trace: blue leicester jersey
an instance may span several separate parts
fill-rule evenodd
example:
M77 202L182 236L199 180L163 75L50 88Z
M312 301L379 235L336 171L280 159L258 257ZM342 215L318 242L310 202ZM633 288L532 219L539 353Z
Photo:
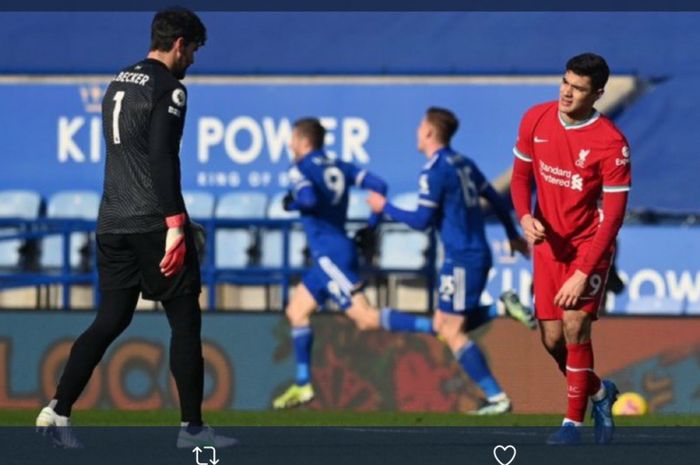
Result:
M295 197L298 199L303 189L312 189L315 200L313 207L307 209L301 208L301 219L307 238L308 245L314 258L325 255L334 256L355 254L354 243L347 237L345 226L347 215L350 187L360 186L368 171L360 169L353 164L329 158L324 152L319 150L306 155L290 169L290 179Z
M439 231L444 248L446 260L465 263L471 266L491 266L491 252L485 234L483 214L479 202L480 195L489 185L483 174L472 160L445 147L434 154L422 169L419 181L419 206L436 209L434 223Z

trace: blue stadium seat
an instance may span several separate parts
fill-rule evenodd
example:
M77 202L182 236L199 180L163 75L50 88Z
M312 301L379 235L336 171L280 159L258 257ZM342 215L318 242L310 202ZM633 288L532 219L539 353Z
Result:
M215 244L216 251L215 262L217 268L242 268L248 266L250 261L248 252L256 242L255 230L249 229L223 229L219 228L216 233ZM267 200L266 194L258 192L235 192L226 194L219 198L215 214L216 218L227 219L265 219Z
M30 220L34 220L38 218L41 205L41 198L39 194L33 191L19 190L9 190L5 191L0 191L0 218L16 218ZM19 250L23 243L19 238L14 240L0 241L0 267L9 268L17 266L19 262L20 256ZM16 228L1 228L0 233L5 234L14 234L21 231Z
M354 189L350 191L348 210L348 219L353 220L365 220L370 216L371 212L370 208L366 201L368 195L367 191Z
M350 192L348 206L348 220L358 220L366 222L371 213L369 206L366 201L367 197L367 191L356 189L352 189ZM350 237L352 237L357 230L360 229L366 225L366 223L348 223L347 228Z
M47 218L97 220L100 201L100 195L93 191L63 191L55 194L48 200L47 213ZM59 235L52 235L42 240L42 251L40 263L43 268L57 268L63 265L63 238ZM82 233L72 233L70 244L70 267L75 268L81 267L81 249L90 245L90 234Z
M405 225L389 224L382 227L381 250L379 265L381 269L415 269L425 265L425 252L429 244L429 239L426 233L412 230ZM418 193L404 193L396 196L391 200L393 204L402 209L413 210L417 208Z
M213 194L205 191L183 191L183 197L188 215L194 219L207 219L212 218L214 211L215 199Z
M283 263L283 240L282 231L264 231L262 238L262 253L261 264L266 267L281 267ZM297 230L292 230L290 234L289 262L291 267L302 267L304 264L304 249L306 246L306 239L303 231ZM289 212L284 210L282 200L286 192L280 192L273 197L268 207L267 216L270 219L294 219L299 217L298 212Z

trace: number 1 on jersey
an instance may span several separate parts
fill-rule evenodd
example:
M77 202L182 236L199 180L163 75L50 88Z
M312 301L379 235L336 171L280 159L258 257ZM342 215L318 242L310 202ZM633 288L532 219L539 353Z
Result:
M113 100L115 101L115 106L113 112L112 119L113 140L114 144L120 144L119 120L119 116L121 109L122 105L122 101L125 95L125 91L119 91L115 93Z

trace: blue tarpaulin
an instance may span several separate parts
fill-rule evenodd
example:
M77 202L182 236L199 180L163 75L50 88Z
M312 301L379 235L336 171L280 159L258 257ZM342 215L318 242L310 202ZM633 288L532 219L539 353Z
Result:
M700 119L700 79L696 76L683 76L670 79L651 88L618 118L617 124L627 136L632 152L633 186L630 196L630 209L639 211L648 210L660 213L679 214L700 214L700 133L697 126Z

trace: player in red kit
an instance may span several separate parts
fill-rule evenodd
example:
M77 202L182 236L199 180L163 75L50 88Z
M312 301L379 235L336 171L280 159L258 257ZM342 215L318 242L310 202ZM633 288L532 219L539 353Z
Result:
M534 250L534 287L536 316L540 323L542 342L566 377L568 388L568 409L561 428L549 438L548 444L574 444L580 441L579 427L583 423L588 397L592 398L596 443L611 442L614 428L611 410L618 391L613 381L599 379L594 371L591 328L603 299L616 236L623 222L630 183L630 151L625 137L610 120L596 111L593 104L602 96L609 74L608 65L602 57L590 52L571 58L567 63L559 94L559 100L534 106L526 112L522 119L514 152L515 156L511 189L513 202L524 233ZM533 214L531 207L531 181L535 178L537 203ZM598 206L602 198L602 211Z

